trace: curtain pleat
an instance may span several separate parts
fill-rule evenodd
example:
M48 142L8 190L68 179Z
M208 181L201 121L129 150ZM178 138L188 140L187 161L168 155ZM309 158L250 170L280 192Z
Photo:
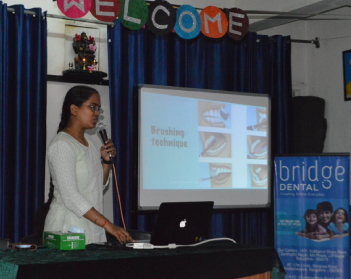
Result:
M0 43L1 67L1 95L0 146L1 150L0 183L1 196L0 201L0 231L1 237L9 238L13 241L17 242L23 237L33 233L35 229L35 213L44 204L45 163L46 145L46 75L47 71L46 32L46 19L41 16L41 9L32 9L36 14L36 16L25 14L23 5L11 6L15 9L14 13L7 12L7 5L0 2L1 39Z
M270 94L272 101L272 119L274 119L272 129L272 153L289 153L290 132L291 82L290 37L276 36L272 42L269 37L249 32L242 41L235 41L227 36L220 39L211 39L201 35L191 40L185 40L173 33L162 36L153 34L146 29L135 31L127 30L117 20L115 27L108 27L108 40L110 92L112 134L117 150L117 173L122 201L122 206L126 221L127 228L151 231L155 222L156 213L137 214L137 191L132 159L133 149L133 129L137 129L133 124L133 87L139 84L148 84L208 89ZM273 245L273 233L267 228L273 225L272 216L272 209L252 209L213 214L211 230L212 237L231 237L242 243L257 245ZM118 201L114 192L114 223L121 224Z

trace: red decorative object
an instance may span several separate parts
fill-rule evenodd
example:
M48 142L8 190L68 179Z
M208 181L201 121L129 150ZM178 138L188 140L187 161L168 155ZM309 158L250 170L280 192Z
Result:
M248 31L249 27L249 21L248 17L245 12L244 13L241 9L235 8L231 8L227 13L228 20L229 24L228 29L228 35L235 40L241 40L245 36Z
M92 4L91 9L90 11L93 16L99 20L106 22L111 22L115 20L119 15L121 9L121 5L120 0L92 0Z
M90 10L92 2L92 0L57 0L57 4L62 13L66 16L72 18L78 18L82 17L87 14Z

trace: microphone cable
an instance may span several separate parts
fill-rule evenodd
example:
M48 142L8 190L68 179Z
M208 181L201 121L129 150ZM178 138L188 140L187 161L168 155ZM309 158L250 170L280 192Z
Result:
M118 187L116 171L115 168L115 164L113 156L108 151L109 155L110 161L112 165L115 181L117 194L118 198L119 205L121 217L124 229L126 230L121 203L121 200ZM97 128L96 133L97 131L100 135L103 142L104 144L108 139L106 131L106 125L101 121L96 124Z
M124 220L122 208L121 203L120 195L117 181L117 177L115 167L115 165L112 159L111 157L110 160L111 161L114 175L116 188L119 204L120 212L120 213L124 229L126 230L126 228Z

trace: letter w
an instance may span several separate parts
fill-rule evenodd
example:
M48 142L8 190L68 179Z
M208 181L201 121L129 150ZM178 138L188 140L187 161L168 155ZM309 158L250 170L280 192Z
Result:
M74 5L75 6L79 9L84 13L85 13L84 2L84 0L77 0L80 2L78 3L77 4L76 0L72 0L69 4L68 1L69 0L64 0L64 10L65 12L69 9Z

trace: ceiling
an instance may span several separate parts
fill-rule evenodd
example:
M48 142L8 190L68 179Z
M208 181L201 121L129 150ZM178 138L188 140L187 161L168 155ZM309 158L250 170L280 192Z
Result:
M249 29L251 31L256 32L300 20L309 20L322 19L327 20L339 18L347 18L351 20L351 12L340 17L340 13L333 15L332 11L343 7L350 7L351 3L350 0L323 0L318 2L295 9L288 12L276 12L268 13L261 15L262 11L245 10L249 17L251 22ZM259 21L250 19L256 19L259 18L266 18Z

